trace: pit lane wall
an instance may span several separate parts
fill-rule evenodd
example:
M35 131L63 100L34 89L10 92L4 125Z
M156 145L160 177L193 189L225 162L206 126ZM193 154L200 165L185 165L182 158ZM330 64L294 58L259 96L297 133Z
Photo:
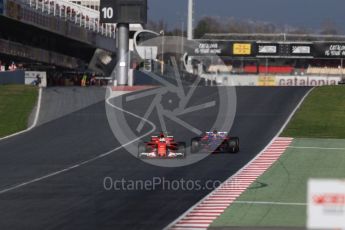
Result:
M12 71L0 72L0 85L18 84L21 85L25 84L28 85L35 85L39 77L40 81L39 87L47 87L47 73L42 71L28 71L18 70L16 71Z
M212 75L202 74L201 77L205 79L210 83L207 84L212 84L210 81L217 82L217 85L230 86L315 86L334 85L338 85L342 78L343 77L337 76L289 76L283 75L269 76L247 75Z

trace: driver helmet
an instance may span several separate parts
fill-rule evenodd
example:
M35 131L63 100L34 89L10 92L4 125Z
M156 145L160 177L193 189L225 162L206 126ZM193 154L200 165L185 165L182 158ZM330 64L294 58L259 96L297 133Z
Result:
M159 140L161 142L165 142L166 141L164 133L160 133Z
M218 131L216 130L215 129L212 133L212 135L214 138L218 138Z

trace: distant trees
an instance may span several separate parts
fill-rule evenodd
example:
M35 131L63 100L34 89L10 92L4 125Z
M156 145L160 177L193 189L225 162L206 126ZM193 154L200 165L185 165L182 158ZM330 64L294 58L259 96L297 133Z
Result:
M222 23L220 21L213 17L203 17L198 23L194 30L194 35L196 38L200 38L201 37L206 33L224 33L225 31L224 25L222 25Z
M248 20L239 20L234 18L230 18L223 20L213 17L203 17L197 24L194 31L195 38L201 38L207 33L273 33L277 32L277 26L272 23L270 23Z
M152 31L159 33L164 30L164 34L167 36L185 36L186 34L186 30L183 30L182 32L182 28L174 27L176 28L170 29L169 30L167 23L162 19L157 22L153 21L150 21L147 23L145 28Z
M255 33L263 33L267 34L276 33L304 34L306 34L336 35L340 33L339 29L335 23L331 19L327 19L322 22L319 29L314 29L303 27L295 27L287 25L282 26L267 22L250 20L241 20L234 18L223 18L206 16L200 19L197 23L194 29L194 38L202 38L205 34L212 33L218 34L219 33L246 33L250 34ZM177 36L186 35L186 30L182 31L182 27L176 26L175 28L169 29L167 23L163 20L159 20L158 22L150 21L146 26L147 29L152 30L157 32L164 31L166 35L173 35Z
M334 21L330 19L325 19L321 24L321 31L320 33L324 35L337 35L339 34L339 30L336 25Z
M332 20L328 19L323 21L319 30L314 30L310 28L302 27L294 27L286 25L284 26L279 26L275 24L267 22L248 20L241 20L233 18L223 19L218 18L214 17L203 17L197 24L195 28L194 33L196 38L201 38L207 33L271 33L281 33L304 34L310 34L310 33L326 35L335 35L340 34L339 28L337 26Z
M167 23L162 19L157 22L150 20L146 25L146 29L154 31L158 33L161 31L167 31L168 27Z

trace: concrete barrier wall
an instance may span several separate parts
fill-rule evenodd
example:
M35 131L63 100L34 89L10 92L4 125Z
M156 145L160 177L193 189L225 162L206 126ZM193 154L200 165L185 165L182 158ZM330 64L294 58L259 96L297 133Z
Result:
M159 85L159 83L143 72L141 71L134 70L133 73L133 81L134 85Z
M276 76L276 85L281 86L313 86L334 85L338 85L339 81L341 81L341 77L324 76Z
M12 72L6 71L8 72L0 72L0 85L11 84L24 84L25 82L25 72L23 71L10 71Z
M38 71L25 71L25 84L28 85L35 85L35 81L37 81L37 77L39 77L41 79L41 83L38 85L41 87L47 87L47 74L46 72Z
M205 79L210 80L216 81L218 85L231 86L313 86L334 85L338 85L339 81L341 81L341 77L333 76L285 76L281 75L273 76L246 75L225 75L207 74L203 74L201 77Z

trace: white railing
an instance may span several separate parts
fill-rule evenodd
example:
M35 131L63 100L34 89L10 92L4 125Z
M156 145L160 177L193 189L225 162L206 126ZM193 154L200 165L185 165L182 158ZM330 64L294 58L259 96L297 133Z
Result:
M70 21L84 28L101 34L105 36L115 38L115 24L103 24L99 23L99 19L100 15L99 11L77 4L70 2L66 0L20 0L32 8L38 11L61 18L63 20Z

